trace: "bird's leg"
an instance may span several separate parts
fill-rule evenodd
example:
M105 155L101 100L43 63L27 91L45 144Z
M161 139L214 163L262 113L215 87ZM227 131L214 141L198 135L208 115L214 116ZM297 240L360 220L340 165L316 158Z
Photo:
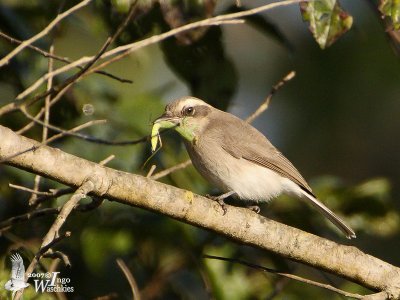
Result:
M223 215L225 215L227 211L227 209L224 200L225 199L234 194L236 193L233 191L229 191L231 192L228 192L218 196L212 196L207 194L206 197L210 199L218 202L218 203L221 207L223 211Z

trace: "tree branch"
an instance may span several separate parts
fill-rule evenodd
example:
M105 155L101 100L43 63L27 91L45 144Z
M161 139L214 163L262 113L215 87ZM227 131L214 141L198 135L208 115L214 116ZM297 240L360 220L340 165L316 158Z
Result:
M64 184L75 187L80 187L90 176L97 176L92 194L132 206L139 207L166 215L178 220L215 232L242 243L273 252L279 255L343 277L373 290L386 292L389 298L400 298L400 269L379 259L365 253L355 247L342 245L289 226L265 218L247 209L229 206L224 216L218 204L209 199L178 188L154 181L148 178L115 170L77 157L47 146L43 146L34 151L23 154L8 161L8 164L52 179ZM18 135L6 127L0 126L0 135L2 139L0 150L0 158L8 157L14 153L24 149L35 147L40 143Z

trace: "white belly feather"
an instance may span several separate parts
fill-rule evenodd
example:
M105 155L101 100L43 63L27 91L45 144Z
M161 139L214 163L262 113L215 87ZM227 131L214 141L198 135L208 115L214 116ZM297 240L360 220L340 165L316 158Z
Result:
M271 170L244 159L239 159L232 156L226 152L221 148L216 148L212 149L214 155L203 155L206 153L199 153L199 151L208 151L207 147L203 147L194 149L191 145L186 145L189 154L196 169L208 180L214 185L219 188L224 192L234 191L239 199L263 202L268 201L278 196L282 193L299 196L301 195L301 188L288 179L283 177Z

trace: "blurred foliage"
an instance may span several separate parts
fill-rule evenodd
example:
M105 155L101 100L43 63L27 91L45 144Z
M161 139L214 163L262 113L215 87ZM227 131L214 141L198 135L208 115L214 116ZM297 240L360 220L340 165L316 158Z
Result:
M395 0L380 0L379 5L379 10L382 14L383 17L387 17L389 18L392 29L396 30L400 30L400 2Z
M267 113L268 119L261 117L256 122L306 174L316 194L355 229L359 239L348 242L318 213L295 199L284 197L263 206L261 214L279 221L340 242L354 245L391 263L400 264L398 253L400 228L398 180L400 173L398 130L400 125L398 114L400 67L384 38L384 31L376 18L359 4L353 4L350 8L359 10L360 25L325 52L314 45L299 18L286 14L290 7L247 18L248 25L231 25L194 31L141 50L107 68L113 74L134 80L132 85L124 84L96 74L80 80L51 110L50 123L67 129L91 120L108 119L107 124L86 129L84 133L112 141L135 139L149 134L151 121L161 113L167 100L189 94L203 98L219 108L232 108L244 117L265 97L273 83L290 68L296 68L297 78L277 95ZM55 247L68 255L72 264L70 268L58 265L62 276L70 278L76 293L65 295L69 299L88 299L116 293L118 299L131 299L129 284L114 260L121 257L129 267L145 299L340 299L330 292L290 281L239 265L201 258L205 254L239 258L268 267L291 272L325 282L326 277L317 271L262 251L234 243L217 235L150 212L107 201L99 208L86 213L76 212L69 217L65 226L73 235ZM129 9L129 1L95 1L91 5L67 19L48 36L34 45L47 49L54 42L56 53L73 59L96 53L108 35L114 33ZM231 1L222 2L205 1L138 1L134 20L113 46L130 43L204 17L233 10ZM25 39L44 28L59 11L64 11L79 1L25 1L7 0L0 3L0 30L16 38ZM105 146L65 137L51 145L92 161L100 161L112 153L117 157L107 165L117 169L145 175L149 167L141 168L151 152L148 143L132 146ZM18 224L1 232L0 247L0 287L10 278L10 252L16 250L23 256L26 266L38 249L42 238L53 221L55 216L44 216ZM12 102L15 96L47 70L47 60L27 48L0 71L0 106ZM8 182L32 188L34 175L3 165L0 169L0 222L30 210L27 203L29 194L8 188ZM187 155L176 134L168 132L163 135L163 148L149 163L157 165L157 172L187 159ZM216 192L191 166L165 177L161 181L202 194ZM20 113L2 116L1 124L16 130L29 123ZM347 281L329 276L336 286L357 293L366 293L365 289ZM56 299L55 295L35 293L32 284L24 294L24 299ZM0 57L16 46L0 38ZM55 182L43 179L40 188L45 191L63 186ZM43 203L42 207L59 207L69 198L65 197ZM36 126L25 135L40 140L42 129ZM36 272L45 272L53 261L44 258ZM10 293L0 288L0 299L10 297ZM55 78L58 84L73 72ZM40 109L40 103L29 109L33 114ZM243 1L243 9L257 3Z

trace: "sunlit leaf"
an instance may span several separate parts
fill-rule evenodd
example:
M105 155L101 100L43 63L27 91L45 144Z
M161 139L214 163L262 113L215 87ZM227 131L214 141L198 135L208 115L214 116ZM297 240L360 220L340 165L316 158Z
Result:
M382 14L383 17L385 17L389 18L394 30L399 30L400 28L400 0L380 0L379 9L379 10Z
M338 1L336 0L318 0L310 2L301 2L300 5L303 20L309 22L309 28L315 39L322 49L331 46L334 42L351 28L353 21L352 16L342 9Z

